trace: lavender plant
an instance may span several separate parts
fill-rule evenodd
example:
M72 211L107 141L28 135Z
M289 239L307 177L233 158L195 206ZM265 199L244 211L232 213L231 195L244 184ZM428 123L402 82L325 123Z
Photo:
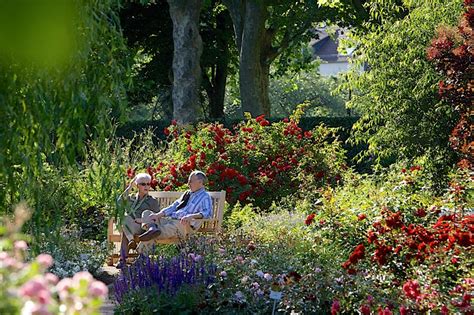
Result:
M186 254L183 253L177 256L169 258L160 257L156 258L142 255L137 260L132 266L128 266L123 269L114 284L116 300L121 303L130 295L143 290L152 290L158 295L164 294L170 297L174 296L184 287L197 286L195 287L211 285L215 281L216 267L214 264L208 263L200 255Z

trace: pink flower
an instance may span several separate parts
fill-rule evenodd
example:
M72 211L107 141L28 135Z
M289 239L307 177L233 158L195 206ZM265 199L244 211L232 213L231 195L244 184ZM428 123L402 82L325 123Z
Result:
M89 289L89 291L92 296L97 297L104 297L108 294L108 290L107 286L103 283L99 281L94 281L90 284Z
M56 285L58 283L59 279L57 276L51 273L47 273L45 276L46 281L50 284Z
M14 248L20 250L26 250L28 247L26 242L22 240L18 241L17 240L14 244Z
M42 267L46 269L52 266L53 264L53 259L51 255L47 254L39 254L41 255L37 256L36 260Z
M73 283L72 279L68 278L63 278L56 286L56 288L58 292L60 299L63 300L67 298L69 294L70 289L73 287Z
M92 276L89 272L85 271L82 271L77 273L73 276L72 280L74 284L74 286L78 286L82 283L84 282L89 283L93 281L94 280Z
M0 261L2 261L9 257L8 253L6 252L0 252Z
M242 264L243 262L244 264L244 258L243 257L239 255L239 256L236 257L235 260Z
M40 292L43 291L48 290L45 284L43 279L36 277L38 278L34 278L27 282L21 287L20 288L18 292L20 296L31 298L37 297Z
M226 271L222 271L221 273L220 271L220 276L225 277L227 277L227 272Z
M51 294L49 290L50 289L44 288L36 293L37 295L36 297L40 304L46 305L50 304L51 300Z

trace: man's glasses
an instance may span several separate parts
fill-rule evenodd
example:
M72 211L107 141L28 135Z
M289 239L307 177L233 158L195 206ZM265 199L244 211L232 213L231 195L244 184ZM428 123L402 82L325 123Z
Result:
M150 183L140 183L137 185L144 186L150 186Z

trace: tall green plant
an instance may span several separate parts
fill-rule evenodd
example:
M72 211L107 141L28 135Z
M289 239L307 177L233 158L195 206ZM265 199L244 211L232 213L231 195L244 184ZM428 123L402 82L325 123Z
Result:
M344 88L354 91L353 96L348 105L363 115L353 128L353 141L367 143L368 147L364 157L373 156L380 162L383 158L404 157L411 158L425 154L440 159L441 164L451 160L452 154L448 147L448 135L453 126L455 116L452 109L437 98L437 85L440 77L426 58L426 48L433 37L436 27L441 23L449 25L455 24L461 9L460 0L441 1L420 1L419 3L407 2L409 10L404 17L398 20L386 18L380 18L380 26L374 25L363 35L353 36L359 46L356 52L356 64L367 66L367 71L361 73L353 72L348 75L349 82ZM371 7L370 14L375 15L378 11Z
M86 139L103 139L112 132L113 117L118 117L124 106L126 77L128 70L123 39L120 31L118 19L115 12L118 2L113 0L103 1L91 1L74 1L65 10L71 15L69 20L60 18L61 10L40 10L36 13L36 6L26 6L16 13L28 23L45 20L51 22L36 25L36 30L31 24L15 25L3 33L10 35L9 31L22 33L21 27L48 38L47 44L53 47L37 46L38 54L52 57L47 60L36 59L33 54L21 54L18 50L0 51L0 115L6 123L0 125L0 186L2 190L0 197L0 212L9 211L11 205L21 200L27 200L35 210L34 218L40 218L43 214L51 211L50 205L45 206L39 202L41 196L50 193L46 169L50 167L73 166L84 156ZM62 53L57 53L55 49L62 49L59 41L72 38ZM55 36L53 29L63 27L68 36ZM41 4L54 8L50 1L42 1ZM3 5L7 9L19 9L11 5Z

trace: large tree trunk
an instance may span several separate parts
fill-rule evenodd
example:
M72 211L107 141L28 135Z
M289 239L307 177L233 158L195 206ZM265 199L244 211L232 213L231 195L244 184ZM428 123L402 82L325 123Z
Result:
M269 37L265 28L265 22L268 16L267 7L264 1L256 0L226 0L224 2L228 8L233 21L237 47L239 51L239 66L241 105L243 112L248 112L255 116L263 114L270 117L269 86L269 68L271 61L267 59L266 53L268 49Z
M173 67L173 90L172 94L173 104L173 116L179 125L194 123L202 117L202 110L199 97L201 74L200 63L200 59L202 52L202 40L199 31L199 19L202 2L202 0L168 0L170 11L170 15L173 22L173 38L174 44Z
M240 54L240 63L239 67L240 77L240 87L242 111L249 112L254 116L263 114L270 115L270 108L268 100L268 74L266 70L265 61L262 55L262 44L265 34L265 22L267 13L263 1L248 1L245 10L245 17L244 21Z

